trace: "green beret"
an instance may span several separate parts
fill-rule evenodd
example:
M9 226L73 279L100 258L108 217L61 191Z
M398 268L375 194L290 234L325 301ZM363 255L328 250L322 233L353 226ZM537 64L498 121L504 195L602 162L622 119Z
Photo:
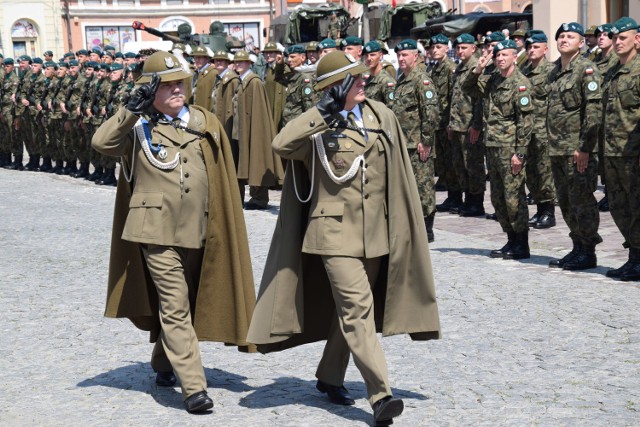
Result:
M4 56L1 52L0 54L0 59L3 59L4 57Z
M98 68L100 64L98 62L94 61L89 61L84 64L85 69L86 68L93 68L94 70Z
M89 55L89 51L85 49L81 49L76 52L76 56L84 55L87 56Z
M95 47L91 49L91 53L95 53L99 55L102 55L102 51L99 47Z
M122 52L119 51L115 53L115 58L124 58L124 56Z
M32 59L30 56L26 55L21 55L23 56L18 57L18 61L27 61L31 63Z
M97 67L97 69L102 70L109 72L110 70L110 65L105 63L99 63Z
M330 38L327 38L323 40L318 44L318 48L319 50L331 48L337 48L336 41Z
M44 56L53 56L53 52L50 50L48 50L44 52L43 55Z
M363 46L363 40L360 38L356 36L348 36L342 40L340 44L342 49L347 46Z
M518 49L516 44L513 40L507 39L496 44L493 49L493 53L494 55L498 53L500 51L508 49L512 49L516 50Z
M3 58L2 65L14 65L14 59L9 57L4 59Z
M537 32L532 34L531 34L529 38L526 39L525 43L527 46L534 43L547 43L548 39L545 33L543 32Z
M74 59L75 60L72 60L68 61L69 67L74 66L79 66L79 62L78 61Z
M414 40L410 39L406 39L404 40L403 40L395 46L394 51L397 53L401 51L408 50L417 50L417 42Z
M448 45L449 42L449 38L445 35L441 33L440 33L436 35L432 37L431 37L430 41L431 45L438 44L443 44Z
M637 30L638 26L637 22L633 19L629 17L622 17L613 24L608 34L611 39L614 35L631 30Z
M37 57L33 57L35 58L32 58L32 63L39 64L41 64L41 66L44 62L41 58Z
M115 47L114 47L110 45L106 45L104 48L105 51L109 51L110 50L114 51L116 50Z
M366 54L370 53L382 51L382 46L378 41L374 40L372 40L365 44L363 49Z
M556 32L555 36L555 40L559 39L560 34L564 32L573 32L579 34L580 36L584 36L584 30L581 24L580 24L576 22L572 22L570 23L564 23L560 26Z
M64 61L60 61L58 64L59 67L69 68L69 63Z
M471 35L467 33L463 33L455 38L453 44L455 47L459 44L474 44L476 43L476 39Z
M124 69L124 65L119 63L114 63L109 66L109 71L123 70Z
M131 59L135 58L136 57L136 53L132 52L128 52L124 53L124 58Z
M610 31L611 32L613 25L609 23L606 23L598 26L597 27L594 33L595 36L599 36L602 33L606 33L607 35Z
M305 47L299 44L297 44L295 45L289 46L287 49L287 54L293 54L291 53L300 54L305 54L306 52Z
M485 43L496 42L501 42L506 40L506 39L505 35L501 32L492 32L491 34L484 39Z
M63 55L63 58L74 58L75 56L76 55L72 52L68 52Z
M58 66L55 62L51 61L48 61L44 63L44 66L45 68L52 67L55 69L59 68L58 67Z

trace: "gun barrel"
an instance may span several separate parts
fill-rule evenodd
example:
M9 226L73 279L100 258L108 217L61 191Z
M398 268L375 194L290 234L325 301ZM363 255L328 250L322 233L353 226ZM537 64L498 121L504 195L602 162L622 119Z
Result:
M171 41L175 43L181 43L180 38L167 34L154 28L148 27L141 22L135 20L132 24L132 28L148 32L148 33L161 38L164 40Z

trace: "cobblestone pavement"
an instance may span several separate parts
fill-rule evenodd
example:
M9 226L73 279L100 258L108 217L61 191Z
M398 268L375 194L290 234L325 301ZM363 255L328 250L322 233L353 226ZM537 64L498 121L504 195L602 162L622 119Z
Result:
M315 390L314 371L322 349L321 343L267 356L242 354L214 343L201 343L203 362L215 407L212 414L196 416L184 412L178 388L156 388L149 360L151 349L147 335L126 321L103 318L114 188L100 188L86 181L40 173L0 170L0 290L0 379L0 426L189 426L212 425L235 426L366 426L372 419L361 377L351 364L346 383L357 402L353 407L335 407ZM621 239L608 213L601 215L604 244L597 247L600 267L584 274L548 269L548 259L567 253L569 240L562 220L555 229L531 232L533 258L521 262L490 259L487 253L505 242L496 221L438 214L435 221L436 241L431 247L444 339L434 342L412 343L406 335L382 339L394 394L405 399L406 411L394 424L400 426L435 425L568 425L638 425L640 405L640 285L613 281L603 276L607 268L620 266L626 256L620 249ZM246 212L255 277L259 282L277 212L276 206L269 211ZM272 192L274 206L279 195Z

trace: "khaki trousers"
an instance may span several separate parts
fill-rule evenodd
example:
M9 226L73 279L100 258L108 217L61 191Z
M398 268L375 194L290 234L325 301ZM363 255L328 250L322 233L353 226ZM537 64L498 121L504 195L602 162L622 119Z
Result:
M155 371L173 371L179 379L184 399L195 393L206 390L207 385L201 360L198 340L193 327L191 313L195 303L204 249L190 249L152 245L143 245L143 252L148 269L156 288L159 300L159 315L161 326L161 333L152 353L151 364Z
M330 385L342 386L350 354L353 354L354 361L366 384L369 401L371 405L382 398L392 395L388 380L386 361L376 334L374 315L372 284L376 282L380 265L380 258L369 259L335 256L323 256L322 260L328 275L336 308L337 315L332 322L327 343L316 373L318 379Z

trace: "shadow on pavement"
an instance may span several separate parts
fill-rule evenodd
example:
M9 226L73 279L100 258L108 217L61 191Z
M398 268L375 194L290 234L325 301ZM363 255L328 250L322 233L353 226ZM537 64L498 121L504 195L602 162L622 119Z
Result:
M316 380L304 380L294 377L280 377L270 384L258 388L250 394L240 399L239 405L248 408L258 408L262 409L288 405L303 405L325 410L333 414L354 422L362 422L368 424L372 422L372 411L367 411L354 406L342 406L331 403L325 394L319 392L315 386ZM354 399L366 399L366 389L363 382L345 382L345 386ZM426 400L427 396L410 391L393 388L394 397L421 400Z
M155 373L148 362L133 362L132 364L114 369L84 380L78 383L78 387L90 387L99 386L136 391L150 395L158 404L168 408L184 409L183 398L178 382L175 387L160 387L155 384ZM253 389L242 382L248 378L218 369L205 368L205 375L209 388L218 388L237 393L249 391Z

